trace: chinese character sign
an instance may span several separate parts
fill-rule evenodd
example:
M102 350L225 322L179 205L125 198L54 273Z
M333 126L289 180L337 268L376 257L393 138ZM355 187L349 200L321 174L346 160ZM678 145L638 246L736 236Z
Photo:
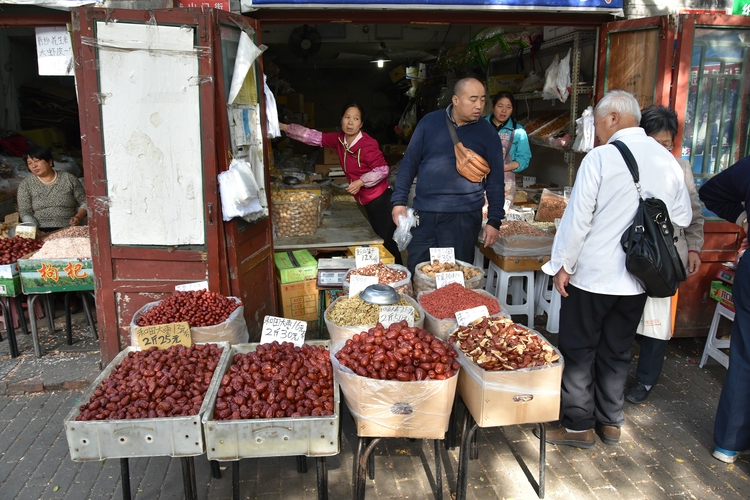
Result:
M165 349L178 344L188 346L192 345L190 328L188 322L175 323L158 325L154 325L143 327L136 327L135 333L138 344L143 350L155 346L159 349Z
M74 76L74 69L72 43L71 39L66 27L44 27L40 28L36 28L36 41L39 75L46 76Z

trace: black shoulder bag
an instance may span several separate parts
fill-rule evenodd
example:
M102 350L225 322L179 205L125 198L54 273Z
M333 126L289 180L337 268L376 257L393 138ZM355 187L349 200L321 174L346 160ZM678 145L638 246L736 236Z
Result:
M624 143L615 140L612 144L619 150L629 169L639 194L639 205L632 224L624 233L621 239L621 244L626 256L626 268L642 285L649 297L669 297L674 295L681 281L686 280L686 273L674 243L674 230L666 206L662 200L655 198L643 199L640 186L638 166L631 152Z

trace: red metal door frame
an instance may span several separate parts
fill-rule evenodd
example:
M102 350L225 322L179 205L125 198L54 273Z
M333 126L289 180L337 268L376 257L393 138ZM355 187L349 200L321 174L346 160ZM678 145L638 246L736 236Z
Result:
M672 100L675 110L680 118L678 132L674 142L674 153L680 154L682 144L684 120L688 98L694 35L696 27L737 27L750 28L750 17L740 16L714 15L698 14L700 15L687 14L679 16L679 30L677 36L677 42L674 72L674 83L672 87ZM734 161L740 159L735 157Z
M635 31L655 27L660 29L660 44L658 54L658 62L660 68L657 72L657 78L654 97L654 104L668 106L669 102L671 79L671 70L673 58L673 48L675 33L674 18L670 16L658 16L652 17L606 23L601 26L599 36L597 78L595 95L599 100L605 93L604 87L607 73L608 49L608 39L610 34L617 32Z
M210 289L220 289L218 230L218 200L216 184L217 169L214 136L213 79L206 79L200 86L200 99L202 127L206 245L204 250L178 250L163 248L112 246L108 213L106 206L107 191L101 130L101 116L98 98L98 76L97 49L90 41L95 40L95 23L100 20L141 23L153 20L160 24L185 25L194 26L201 45L209 45L207 17L184 9L160 11L110 10L82 7L73 11L74 48L79 97L79 113L81 122L83 159L87 170L86 183L93 261L97 282L96 293L102 362L106 364L121 350L120 337L127 331L123 328L131 319L123 316L118 299L119 294L150 294L151 299L170 293L176 283L193 279L205 267ZM199 74L204 75L213 74L210 53L199 57ZM153 272L157 263L164 263L168 277L154 280L154 273L149 277L143 273ZM118 268L118 260L133 273L122 278ZM135 270L144 270L140 276Z

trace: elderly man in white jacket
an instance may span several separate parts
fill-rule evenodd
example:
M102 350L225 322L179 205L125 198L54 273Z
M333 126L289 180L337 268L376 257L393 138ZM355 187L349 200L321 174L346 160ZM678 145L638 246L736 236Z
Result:
M692 214L690 200L681 168L673 156L639 127L640 107L633 95L623 91L611 91L602 98L595 108L596 135L602 145L590 151L583 160L553 245L551 259L542 269L554 278L554 284L562 296L560 319L559 348L565 360L562 382L560 422L547 427L547 442L589 448L595 444L595 431L606 444L618 444L623 421L624 390L631 357L630 351L647 296L639 283L625 268L625 255L620 243L621 236L631 224L638 205L638 192L624 160L612 142L619 140L629 148L638 163L643 198L657 197L666 204L673 224L684 227L690 224Z

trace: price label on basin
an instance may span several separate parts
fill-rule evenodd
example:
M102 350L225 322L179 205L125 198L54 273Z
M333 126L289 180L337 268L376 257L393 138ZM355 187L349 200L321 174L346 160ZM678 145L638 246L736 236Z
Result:
M477 319L489 316L487 306L484 305L473 308L456 312L455 315L457 322L459 326L466 326L473 321Z
M350 298L355 296L369 286L378 283L378 277L374 276L370 276L350 275L350 279L349 296Z
M430 261L431 263L437 260L442 263L455 263L455 255L453 247L445 247L441 248L429 248L430 256Z
M201 281L199 282L189 283L175 286L175 291L191 291L204 290L208 290L208 281Z
M359 247L355 249L355 262L357 268L363 267L374 264L378 264L380 262L380 258L379 249L376 247Z
M386 328L392 324L405 320L406 320L409 327L414 327L414 307L410 306L381 306L379 312L379 322Z
M148 326L135 328L135 335L139 346L143 349L147 349L155 346L159 349L165 349L175 345L180 345L189 346L192 344L189 324L185 322L174 323Z
M452 272L435 273L436 287L441 288L452 283L458 283L465 287L464 275L462 271L456 271Z
M291 342L298 347L304 344L307 327L307 322L271 316L266 316L264 320L260 343L262 344L269 343L276 341L280 343L285 342Z

